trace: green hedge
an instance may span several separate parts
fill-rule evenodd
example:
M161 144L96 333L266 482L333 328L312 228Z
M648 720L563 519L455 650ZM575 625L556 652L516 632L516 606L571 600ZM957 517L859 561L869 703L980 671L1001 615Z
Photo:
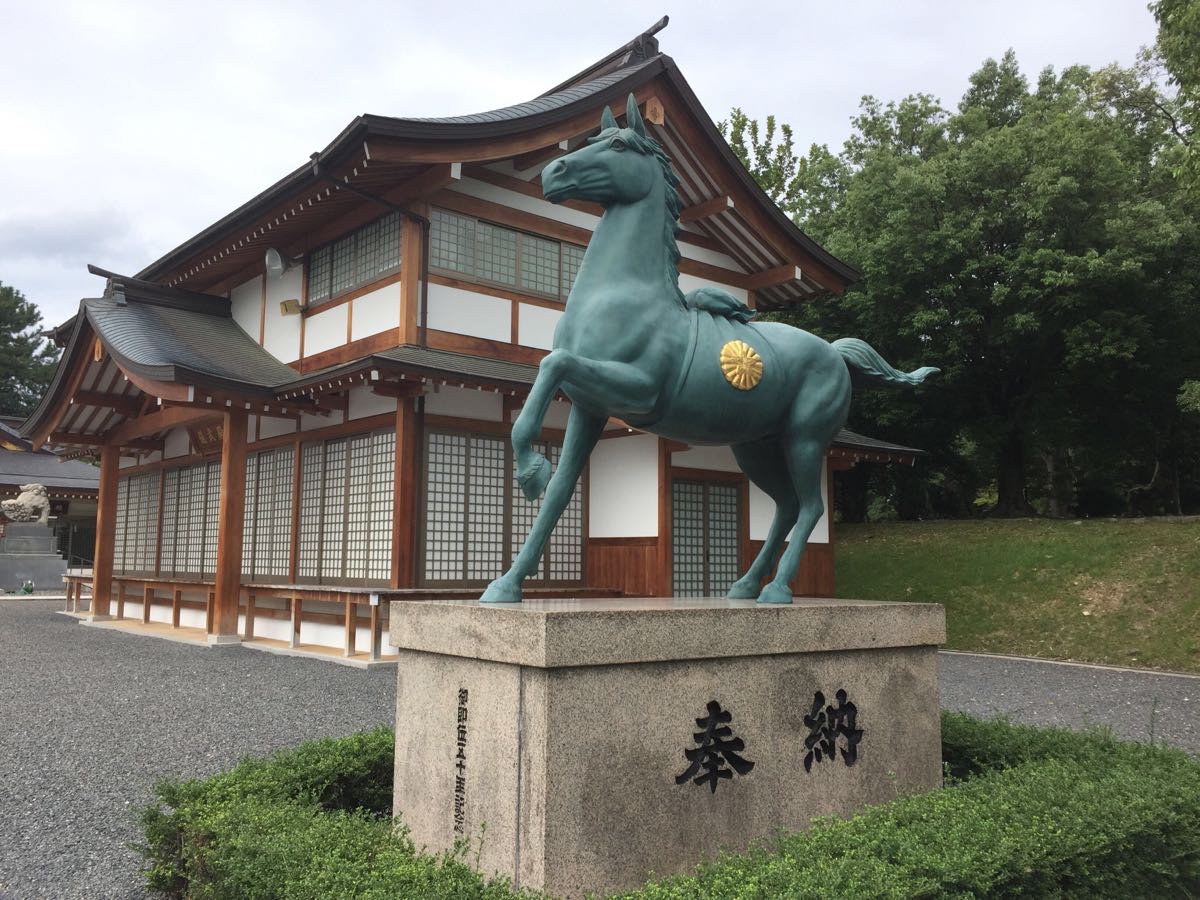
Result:
M869 809L849 820L823 819L807 832L783 836L746 854L725 856L699 867L693 875L666 879L624 896L632 898L877 897L1200 897L1200 763L1180 752L1117 741L1106 735L1031 728L949 714L943 716L943 754L951 787ZM314 742L206 780L160 784L157 803L143 813L149 886L172 895L202 898L426 897L517 898L503 880L486 880L468 866L474 851L465 845L452 855L424 856L390 823L392 733L382 729L342 739Z

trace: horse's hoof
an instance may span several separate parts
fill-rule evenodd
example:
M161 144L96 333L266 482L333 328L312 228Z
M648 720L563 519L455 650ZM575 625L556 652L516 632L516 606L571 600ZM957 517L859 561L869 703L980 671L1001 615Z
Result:
M544 493L551 477L552 471L549 463L543 454L537 453L534 457L534 463L518 475L518 481L526 499L533 502Z
M501 577L490 583L480 598L480 603L518 603L522 601L522 593L520 584Z
M752 579L747 575L733 584L727 592L726 599L755 599L759 597L761 589L761 579Z
M793 601L793 596L790 588L786 585L781 585L775 582L771 582L763 590L758 598L758 603L769 604L791 604Z

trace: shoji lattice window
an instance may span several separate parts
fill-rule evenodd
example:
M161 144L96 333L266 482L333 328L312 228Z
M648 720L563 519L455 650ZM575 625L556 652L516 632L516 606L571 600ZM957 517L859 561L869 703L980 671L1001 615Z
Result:
M400 265L402 220L399 213L390 213L325 246L311 252L308 259L308 284L307 301L310 306L316 306L346 292L397 270Z
M739 555L741 528L741 508L740 489L737 484L714 481L697 481L677 479L673 482L672 503L673 591L676 596L723 596L739 575Z
M158 570L164 576L211 576L215 574L219 523L220 461L167 470L163 475L162 516L161 520L162 542ZM153 502L156 510L158 501L156 496Z
M127 532L128 486L128 479L119 479L118 484L117 496L115 505L114 528L115 533L113 554L114 566L114 572L123 573L125 568L124 536Z
M395 475L394 432L388 431L304 444L301 451L300 526L298 537L298 579L331 583L386 583L391 571L392 523Z
M430 264L432 268L461 277L513 287L518 285L521 290L565 300L578 270L585 248L510 229L436 208L432 213Z
M284 581L289 574L292 520L292 492L295 448L289 445L274 450L264 451L248 456L247 463L246 503L243 551L243 575L255 580Z
M133 574L153 574L156 570L156 553L158 545L159 472L152 472L125 477L119 482L115 526L114 553L114 571Z
M581 266L585 250L581 247L569 244L562 244L562 266L561 287L563 298L567 296L572 288Z
M206 576L215 576L219 528L220 483L221 463L217 461L204 464L206 483L206 505L203 517L203 541L204 549L201 564L201 573Z
M425 582L483 583L501 575L520 549L541 506L541 499L528 503L517 485L508 440L497 436L428 431L426 441L424 500L424 541L422 555L422 577ZM531 578L535 582L580 582L583 575L584 510L582 486L578 485ZM556 467L560 451L557 445L535 444Z

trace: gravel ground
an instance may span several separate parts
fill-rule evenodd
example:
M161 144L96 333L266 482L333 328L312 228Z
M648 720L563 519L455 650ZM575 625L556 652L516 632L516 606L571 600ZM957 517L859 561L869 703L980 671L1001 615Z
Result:
M1027 724L1064 726L1072 728L1110 727L1117 737L1131 740L1164 742L1200 755L1200 676L1175 675L1097 666L1054 663L1040 660L961 653L941 653L939 662L942 707L986 718L1000 714Z
M344 734L393 721L395 669L362 670L324 662L232 648L204 648L81 626L74 619L55 614L62 602L0 600L0 898L139 898L147 895L140 887L138 854L127 845L140 839L135 819L156 780L165 776L203 776L227 769L246 755L259 755L312 738Z
M0 601L0 898L141 898L138 854L127 846L139 839L135 816L160 776L204 776L228 768L245 755L259 755L315 737L344 734L393 720L394 669L364 671L323 662L230 648L209 649L80 626L73 619L55 614L60 601ZM1147 740L1153 719L1155 737L1200 753L1200 679L965 654L941 655L942 705L984 716L1000 713L1035 724L1110 725L1120 736Z

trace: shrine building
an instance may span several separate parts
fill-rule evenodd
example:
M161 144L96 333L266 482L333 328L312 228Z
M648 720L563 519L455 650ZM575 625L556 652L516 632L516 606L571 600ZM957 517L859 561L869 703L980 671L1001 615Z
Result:
M517 488L507 434L545 354L601 209L584 202L549 203L542 198L538 174L547 163L594 135L606 104L621 115L634 93L650 133L665 148L681 181L679 281L684 292L714 284L761 311L786 310L846 290L858 274L808 237L765 195L738 161L655 34L666 20L533 100L477 115L416 119L361 115L305 164L133 276L92 268L104 287L54 333L65 350L51 386L21 430L33 442L72 456L98 456L100 477L90 619L120 618L132 630L368 662L380 658L388 601L413 597L471 597L503 571L521 544L537 509ZM680 445L613 420L599 443L525 596L719 596L749 563L767 533L774 504L739 472L729 448ZM834 595L834 540L827 512L813 534L794 588L803 595ZM830 450L825 473L864 460L912 464L919 452L843 431ZM554 463L570 407L564 397L552 407L541 441Z

